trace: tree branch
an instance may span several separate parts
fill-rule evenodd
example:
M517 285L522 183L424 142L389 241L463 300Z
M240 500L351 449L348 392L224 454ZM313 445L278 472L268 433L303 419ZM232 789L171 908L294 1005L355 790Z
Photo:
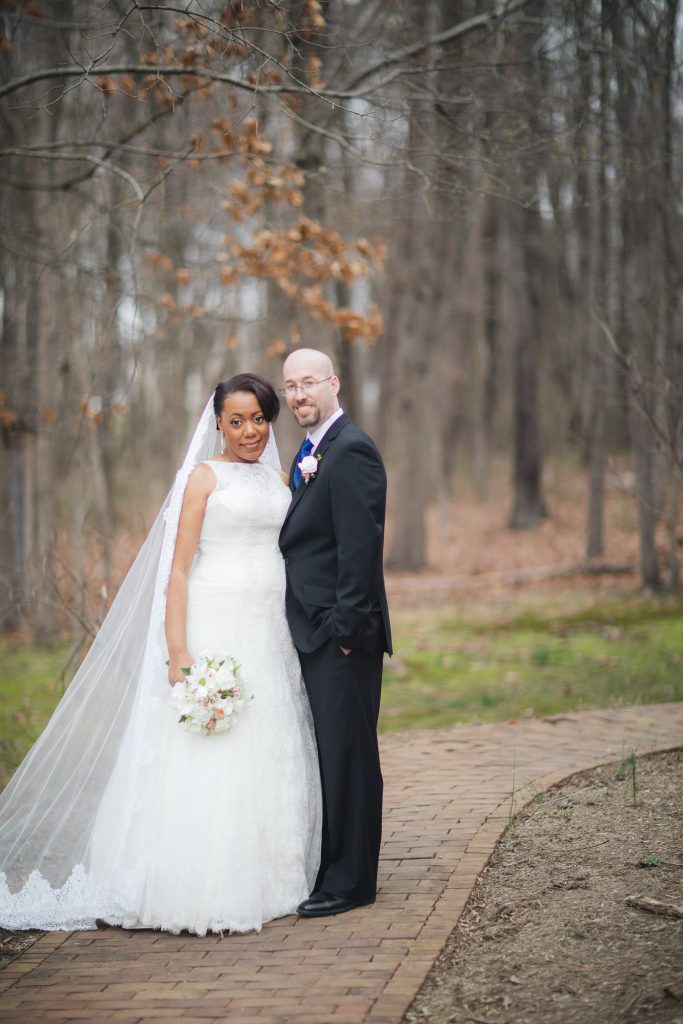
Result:
M70 140L6 149L0 149L0 157L35 157L43 159L87 159L75 153L68 154L68 149L104 149L110 152L116 151L148 157L171 159L186 159L189 155L194 160L201 161L219 159L241 155L236 150L228 149L207 153L195 153L190 149L185 149L181 152L175 151L132 146L122 142L108 141L89 140ZM67 150L67 155L62 154L61 150Z
M353 90L362 82L380 70L413 58L428 49L452 41L470 33L487 27L494 22L514 13L529 5L534 0L513 0L502 4L500 10L475 16L448 29L428 39L419 41L393 53L361 70L346 86L347 91Z
M144 201L145 193L133 175L107 160L100 158L88 153L82 154L48 153L34 152L30 154L34 159L77 161L86 162L109 171L123 178L131 187L140 203ZM11 155L23 155L21 149L14 152L6 151Z
M66 191L88 180L96 173L97 167L93 165L89 170L59 183L46 182L37 184L11 178L4 176L0 176L0 182L22 191ZM142 134L152 125L162 118L168 116L172 111L168 108L161 108L150 116L143 122L136 125L116 143L109 142L101 159L105 159L117 148L123 149L126 143ZM195 90L191 89L177 96L175 103L176 109L192 95ZM33 148L47 150L60 143L48 144L44 145L38 144ZM82 145L92 145L98 149L98 143L93 140ZM22 154L24 148L20 147ZM174 153L173 158L178 155Z
M383 86L385 82L381 81L363 90L356 88L379 71L411 59L420 53L486 27L502 18L520 10L533 0L512 0L499 12L492 12L474 17L432 37L395 52L361 70L344 89L315 89L293 78L293 84L255 83L227 74L204 68L170 65L119 64L84 67L56 67L44 69L9 81L0 87L0 99L38 82L79 78L85 81L97 77L129 74L161 77L193 77L229 85L254 94L305 94L329 101L360 98Z

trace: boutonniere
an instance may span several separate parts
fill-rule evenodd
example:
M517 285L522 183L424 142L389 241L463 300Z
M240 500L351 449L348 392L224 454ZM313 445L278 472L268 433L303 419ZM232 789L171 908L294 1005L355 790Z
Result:
M305 485L316 475L319 463L322 459L322 454L318 454L314 455L307 455L298 463L298 467L301 472Z

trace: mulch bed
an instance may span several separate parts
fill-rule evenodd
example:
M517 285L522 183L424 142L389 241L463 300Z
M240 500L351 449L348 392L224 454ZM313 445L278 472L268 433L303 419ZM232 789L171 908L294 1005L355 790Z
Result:
M626 756L623 762L581 773L537 798L513 820L482 875L456 928L402 1024L581 1024L683 1024L683 750L635 759L635 802L633 762Z

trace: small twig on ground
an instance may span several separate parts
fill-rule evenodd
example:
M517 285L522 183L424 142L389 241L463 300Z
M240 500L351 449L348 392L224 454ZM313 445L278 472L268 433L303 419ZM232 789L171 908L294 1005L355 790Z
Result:
M623 1018L631 1011L640 998L641 993L637 990L636 992L629 1001L622 1009L620 1014Z
M626 899L627 904L636 908L656 914L669 917L678 918L683 918L683 906L663 902L653 898L642 898L631 896Z
M636 752L635 748L632 748L629 755L629 764L631 780L631 792L633 805L635 806L637 802L637 791L638 789L636 767L637 765Z
M508 817L508 829L512 826L514 815L514 808L516 789L516 748L513 752L512 781L512 786L510 798L510 805Z

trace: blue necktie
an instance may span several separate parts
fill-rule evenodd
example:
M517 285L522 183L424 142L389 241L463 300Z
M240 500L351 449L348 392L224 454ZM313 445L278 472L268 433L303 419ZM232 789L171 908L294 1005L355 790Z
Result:
M302 480L302 474L298 464L307 456L310 455L314 445L310 438L305 439L300 448L297 457L292 479L293 485L295 490L298 488Z

